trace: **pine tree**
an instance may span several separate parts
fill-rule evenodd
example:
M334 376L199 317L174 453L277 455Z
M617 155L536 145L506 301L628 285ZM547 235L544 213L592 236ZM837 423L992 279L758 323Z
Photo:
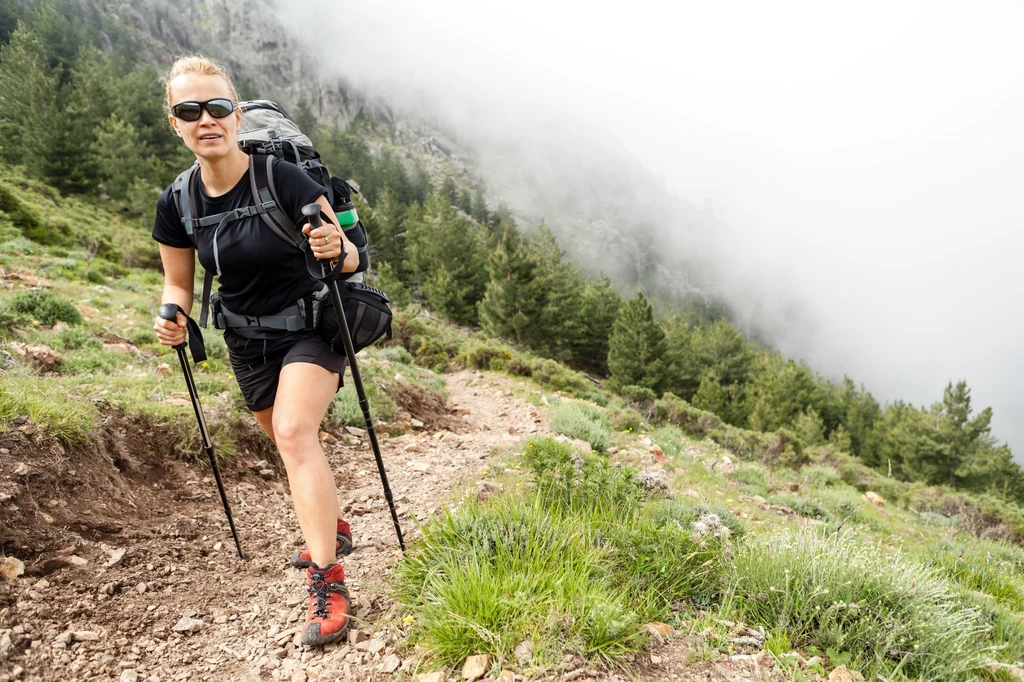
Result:
M22 27L12 33L10 42L0 49L0 137L3 141L0 152L7 163L24 165L35 175L43 175L46 156L52 144L52 132L57 121L57 83L46 64L46 54L39 39Z
M506 225L501 240L490 256L488 266L489 279L484 296L478 306L481 328L490 335L533 347L544 337L542 310L545 298L537 280L538 263L522 236L514 225Z
M405 220L407 259L411 281L420 285L429 302L456 321L465 324L475 324L477 319L477 303L483 297L488 278L483 240L479 229L457 214L454 208L439 193L430 196L424 206L411 208ZM451 286L451 291L442 291L447 286Z
M459 196L459 190L454 180L451 175L446 175L440 189L440 194L446 198L452 206L458 206Z
M622 301L606 276L595 282L587 282L584 288L582 303L578 314L582 323L578 334L570 339L570 350L573 364L601 374L606 374L608 370L609 339L614 322L618 314Z
M484 195L481 189L477 188L474 192L471 202L470 213L475 220L482 225L488 224L490 214L487 205Z
M359 216L367 230L370 245L372 261L387 262L393 269L394 274L400 279L406 279L408 272L406 265L405 231L406 207L399 202L389 188L384 188L373 208L364 200L360 200Z
M634 298L623 304L615 320L609 341L608 364L610 374L608 383L616 392L631 384L651 389L657 393L661 391L667 378L667 345L664 332L655 319L652 306L641 292Z
M148 179L151 183L156 184L154 163L135 128L114 114L98 128L95 141L91 150L97 173L97 177L110 197L120 200L128 199L129 191L135 182Z

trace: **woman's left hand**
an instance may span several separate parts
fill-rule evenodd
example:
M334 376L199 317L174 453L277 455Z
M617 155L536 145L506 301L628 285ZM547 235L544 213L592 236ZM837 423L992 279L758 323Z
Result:
M336 260L342 255L343 233L336 225L325 222L319 227L312 230L308 223L303 227L302 232L308 235L311 249L316 258L320 260Z

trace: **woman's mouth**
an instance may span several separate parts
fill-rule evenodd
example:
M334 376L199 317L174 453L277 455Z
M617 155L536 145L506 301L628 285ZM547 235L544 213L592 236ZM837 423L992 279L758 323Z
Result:
M199 141L214 141L219 140L221 136L217 134L207 134L199 137Z

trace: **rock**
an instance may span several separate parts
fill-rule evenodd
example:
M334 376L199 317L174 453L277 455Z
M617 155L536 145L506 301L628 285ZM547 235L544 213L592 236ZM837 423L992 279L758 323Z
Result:
M790 483L786 483L784 487L790 492L794 493L799 492L800 488L800 484L791 482Z
M429 463L418 461L409 461L408 467L413 471L421 473L427 473L431 472L431 467Z
M122 671L118 682L138 682L139 677L137 671L134 669L126 669Z
M485 675L490 661L490 656L486 654L469 656L465 662L462 671L463 680L475 680Z
M275 477L275 472L271 469L262 469L257 472L261 478L269 480Z
M418 429L420 429L424 428L425 424L420 420L414 418L410 422L413 428Z
M29 345L17 342L10 342L7 347L20 357L28 360L38 369L42 371L50 371L62 362L62 357L59 352L45 345Z
M367 434L366 430L357 427L351 426L346 426L345 429L349 434L358 438L364 438Z
M730 465L733 463L730 457L726 455L724 455L720 460L721 463L725 465Z
M67 644L71 642L73 634L73 632L69 630L62 633L55 638L55 643Z
M136 591L140 594L144 594L147 590L148 589L148 585L144 582L140 582L136 587Z
M398 670L402 662L398 656L394 654L389 654L385 658L380 667L381 672L387 674L391 674Z
M530 661L533 657L534 647L532 640L525 640L515 647L514 654L518 662L522 665Z
M655 444L650 447L649 450L650 454L652 454L656 463L662 463L666 460L666 456L663 450L659 445Z
M407 452L417 453L421 453L425 452L425 448L418 444L414 443L406 446L404 449Z
M159 375L170 376L173 374L173 371L168 363L162 363L155 368L155 373Z
M847 665L841 665L833 670L828 677L829 682L858 682L864 679L860 673L848 670Z
M366 642L366 651L372 655L375 655L383 651L387 644L381 639L374 638Z
M100 634L94 631L83 630L81 631L74 631L72 634L72 638L74 642L96 641L100 639Z
M440 671L436 671L434 672L417 675L416 682L445 682L446 678L444 672Z
M868 501L874 505L880 507L884 507L886 503L886 500L876 493L872 491L868 491L864 493L863 498Z
M670 625L660 622L650 622L645 625L646 630L651 636L653 641L658 644L662 644L669 639L670 639L674 631Z
M369 639L369 635L365 631L352 628L348 634L348 641L350 645L354 646Z
M113 551L104 566L107 568L111 568L116 566L121 563L125 556L127 550L124 548L118 548Z
M45 579L41 579L33 585L33 589L41 592L47 589L50 585L49 581Z
M514 672L506 669L501 672L497 678L497 682L514 682L516 677Z
M570 443L571 446L581 452L586 453L591 453L593 450L592 445L588 442L581 439L572 439Z
M479 502L483 502L502 490L502 486L499 484L492 481L484 480L478 482L478 488L477 499Z
M19 462L15 467L14 474L19 477L25 477L30 473L30 469L27 464L23 462Z
M331 444L337 443L337 438L331 434L325 431L319 431L319 441Z
M89 563L87 559L80 557L76 555L71 555L67 557L67 562L75 566L84 566Z
M193 634L198 632L204 628L205 624L202 620L187 616L183 616L172 628L172 631L175 632L187 634Z
M17 558L8 556L0 559L0 581L7 580L13 580L24 574L25 568L24 563Z
M0 639L0 660L4 660L8 655L13 646L13 642L9 634L4 634Z

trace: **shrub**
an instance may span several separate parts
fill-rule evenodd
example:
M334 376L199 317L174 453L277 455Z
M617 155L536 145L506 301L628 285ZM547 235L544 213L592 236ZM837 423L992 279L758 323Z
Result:
M598 407L582 402L566 402L553 408L553 415L551 423L554 430L571 438L576 438L589 442L594 449L600 451L606 451L611 444L611 434L607 423Z
M512 359L513 353L509 348L495 342L487 342L473 341L456 358L456 362L465 367L480 369L489 369L500 371L506 366L508 361ZM500 364L505 363L500 367L495 367L496 361Z
M30 289L15 296L8 302L9 309L14 313L31 319L44 326L52 326L60 322L65 322L69 324L81 324L81 317L78 311L71 302L57 296L47 289Z
M64 350L74 350L83 348L102 349L102 341L95 337L84 328L80 326L66 328L60 332L58 337Z
M580 512L597 508L612 508L631 513L636 510L643 498L643 489L636 479L636 471L631 468L614 466L605 458L592 455L581 455L568 443L557 441L550 437L535 437L528 440L522 458L535 476L535 491L546 506Z
M628 408L617 408L607 412L607 417L613 429L617 431L639 431L643 425L643 417L639 412L634 409Z
M680 427L686 433L702 438L712 431L722 428L723 424L713 413L698 409L686 401L667 391L661 399L657 401L655 408L656 420Z
M569 369L554 360L546 359L533 367L532 376L539 383L555 390L573 392L578 390L583 391L592 389L593 385L577 372Z

